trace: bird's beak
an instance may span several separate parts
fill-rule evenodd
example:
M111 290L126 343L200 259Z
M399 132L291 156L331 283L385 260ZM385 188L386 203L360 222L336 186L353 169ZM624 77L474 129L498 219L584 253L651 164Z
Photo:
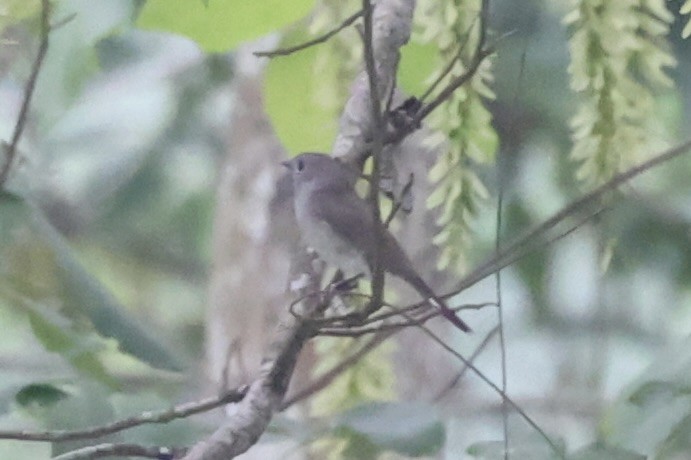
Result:
M282 161L281 164L282 165L287 168L290 169L292 169L292 163L289 161Z

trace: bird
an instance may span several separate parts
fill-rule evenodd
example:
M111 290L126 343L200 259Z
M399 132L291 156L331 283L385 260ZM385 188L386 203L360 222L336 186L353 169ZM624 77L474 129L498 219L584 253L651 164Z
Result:
M370 204L357 194L354 187L360 175L341 161L326 154L312 153L303 153L282 163L292 174L295 217L304 243L313 249L324 262L339 269L348 277L363 275L371 278L377 256L383 270L406 281L431 305L440 310L441 315L462 331L470 332L471 328L450 309L418 274L404 250L395 238L381 223L376 221ZM377 238L378 229L381 233Z

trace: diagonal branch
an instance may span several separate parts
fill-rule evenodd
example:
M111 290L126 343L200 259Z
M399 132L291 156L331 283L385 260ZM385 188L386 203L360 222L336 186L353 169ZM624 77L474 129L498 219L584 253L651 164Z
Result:
M298 315L285 314L271 350L265 359L261 373L251 385L245 398L235 406L235 413L208 438L196 444L184 458L188 460L230 459L248 450L265 430L275 411L279 410L298 355L306 341L314 335L313 322L308 319L317 317L328 304L328 299L316 304L310 297L305 302L305 310ZM377 76L379 82L393 81L400 48L409 38L415 0L379 0L374 8L371 35L372 56L376 56ZM349 100L343 113L340 132L333 150L335 156L361 151L359 147L368 143L371 139L373 126L369 92L366 85L366 73L361 73L356 80ZM309 280L313 281L317 278L312 276Z
M576 215L580 212L595 204L608 193L612 191L629 180L653 168L658 165L677 157L691 150L691 139L681 144L657 155L651 159L614 177L609 181L601 185L556 213L525 235L515 241L500 253L483 264L464 277L453 292L447 295L452 296L459 293L495 272L500 267L504 267L516 260L529 249L544 244L545 235L552 229L567 219Z
M271 51L261 51L253 52L254 56L271 58L281 56L286 56L294 53L325 42L345 28L351 25L364 14L362 9L349 17L340 24L340 25L320 36L301 44Z
M558 458L565 459L563 450L555 441L551 439L541 427L510 397L471 362L473 361L466 358L445 342L424 325L418 325L419 329L431 339L452 355L458 359L496 393L502 397L502 400L507 402L549 445Z
M112 434L146 424L154 424L167 423L173 420L186 417L211 410L229 403L242 401L249 388L244 386L224 393L216 397L209 398L199 401L184 403L163 411L151 411L129 418L104 425L81 430L68 431L64 430L42 431L16 431L0 430L0 439L9 439L31 441L61 442L82 439L93 439Z
M282 411L294 404L308 398L318 392L325 388L336 378L356 363L363 357L384 342L390 336L380 332L373 337L357 351L351 355L347 357L317 378L313 380L310 384L283 402L280 409Z
M383 297L384 281L384 273L381 261L381 249L383 245L384 229L380 224L381 220L379 193L379 188L381 176L381 153L383 149L383 139L382 132L384 125L384 120L381 109L381 101L379 93L379 81L373 46L373 7L369 0L362 0L364 16L364 35L363 39L364 47L364 57L369 88L369 96L371 115L373 122L372 132L373 138L371 153L373 159L372 166L372 180L369 192L369 200L375 224L375 233L374 237L375 245L374 264L372 274L372 288L373 298L365 312L365 316L375 311L381 303Z
M0 190L5 184L16 158L18 145L25 127L27 120L30 103L33 95L40 70L48 49L50 29L50 4L49 0L42 0L40 27L40 43L37 55L32 66L31 72L24 91L24 96L19 113L10 144L6 146L4 163L0 167Z

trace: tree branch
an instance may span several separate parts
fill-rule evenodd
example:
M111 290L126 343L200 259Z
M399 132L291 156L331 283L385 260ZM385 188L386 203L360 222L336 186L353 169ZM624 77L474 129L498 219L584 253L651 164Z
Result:
M593 205L605 195L631 179L663 163L691 150L691 139L658 155L653 158L614 177L609 181L601 185L556 213L525 235L519 238L509 245L498 254L481 265L464 277L454 290L446 296L456 295L471 286L493 273L497 270L513 263L529 250L545 244L545 237L548 232L562 222Z
M281 56L286 56L308 48L325 42L345 28L351 25L363 15L363 10L360 10L343 21L340 25L320 36L301 44L271 51L258 51L253 53L254 56L271 58Z
M21 106L10 144L6 145L4 162L0 168L0 190L4 187L16 158L18 144L24 130L26 123L30 104L41 67L48 49L50 29L50 4L49 0L42 0L40 27L40 43L37 55L34 61L29 79L27 81Z
M188 417L195 414L202 413L229 403L241 401L249 389L244 386L212 398L208 398L200 401L184 403L163 411L155 412L147 412L137 416L117 421L112 423L83 430L67 431L63 430L43 431L12 431L0 430L0 439L10 439L30 441L40 441L57 442L96 438L108 435L146 424L154 424L167 423L176 419Z
M312 381L308 386L296 393L290 398L285 400L281 406L280 410L282 411L294 404L308 398L314 394L325 388L340 375L383 342L389 337L387 334L378 333L366 343L356 352L341 361L317 378Z
M280 327L277 338L258 378L252 383L246 396L235 408L235 413L207 439L194 446L184 459L189 460L229 459L244 452L254 444L265 429L274 413L280 407L298 355L304 344L314 333L312 322L309 318L316 317L329 305L327 301L315 304L312 297L308 297L305 302L310 303L301 314L304 319L288 314ZM399 49L409 38L414 4L414 0L380 0L374 9L372 21L372 54L376 59L378 84L394 81ZM334 156L341 156L349 152L360 152L359 146L366 145L372 138L373 129L370 93L367 87L367 72L359 74L353 87L352 93L341 118L341 129L333 150ZM313 275L311 279L312 285L318 286Z

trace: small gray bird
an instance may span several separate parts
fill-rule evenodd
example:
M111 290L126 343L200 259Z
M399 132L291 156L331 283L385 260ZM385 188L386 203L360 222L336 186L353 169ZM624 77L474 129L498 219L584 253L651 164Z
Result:
M363 274L370 278L376 255L376 224L370 205L356 194L354 186L359 176L346 165L328 155L312 153L304 153L282 164L291 170L293 178L295 216L305 243L314 249L322 260L340 269L347 277ZM471 330L434 292L416 272L404 251L389 231L382 228L382 244L379 255L383 270L401 278L415 288L421 296L433 306L439 308L443 316L466 333Z

